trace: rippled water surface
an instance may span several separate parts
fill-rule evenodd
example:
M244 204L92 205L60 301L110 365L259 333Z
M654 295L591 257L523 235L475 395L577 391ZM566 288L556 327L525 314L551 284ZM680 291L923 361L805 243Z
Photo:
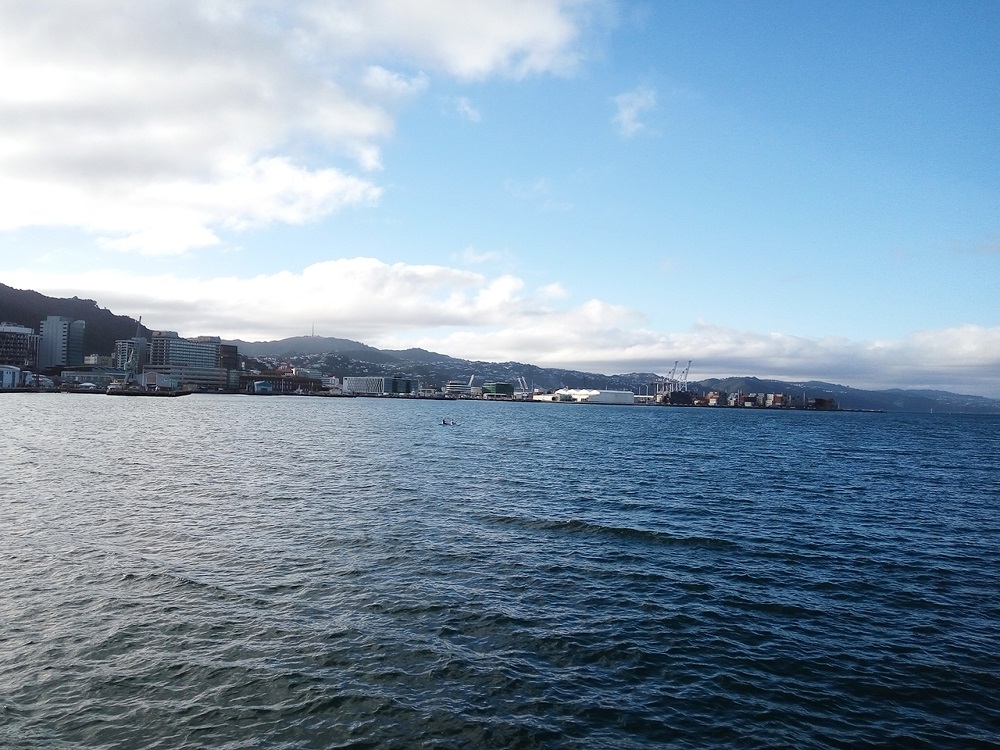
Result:
M180 399L124 399L93 395L5 394L0 406L0 746L16 748L309 748L998 747L1000 741L1000 419L986 417L757 411L199 395Z

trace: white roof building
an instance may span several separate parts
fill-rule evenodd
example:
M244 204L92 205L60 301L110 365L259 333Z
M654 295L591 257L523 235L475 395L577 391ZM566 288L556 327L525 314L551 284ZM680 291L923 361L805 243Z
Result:
M630 405L635 403L635 394L631 391L619 391L584 389L570 389L564 388L549 394L537 394L533 396L533 400L542 401L611 404L625 404Z

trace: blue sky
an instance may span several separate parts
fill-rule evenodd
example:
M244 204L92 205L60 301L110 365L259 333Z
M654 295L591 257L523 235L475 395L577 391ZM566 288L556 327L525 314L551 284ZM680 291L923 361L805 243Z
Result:
M629 3L600 0L292 2L92 2L0 5L0 282L53 295L87 297L156 328L256 341L315 332L392 348L418 346L461 357L617 372L668 372L676 360L693 360L690 377L740 375L829 380L862 387L933 387L1000 397L1000 107L998 103L1000 6L993 3Z

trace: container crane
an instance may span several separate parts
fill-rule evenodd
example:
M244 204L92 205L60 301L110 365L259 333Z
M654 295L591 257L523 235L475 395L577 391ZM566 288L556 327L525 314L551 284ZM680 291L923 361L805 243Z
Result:
M674 377L678 364L676 360L673 367L666 377L661 380L659 385L660 387L659 393L664 393L668 394L674 390Z

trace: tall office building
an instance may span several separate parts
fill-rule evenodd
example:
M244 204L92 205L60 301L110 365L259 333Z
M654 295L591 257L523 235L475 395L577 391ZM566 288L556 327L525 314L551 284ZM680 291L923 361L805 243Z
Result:
M84 343L85 321L62 316L48 316L41 324L41 333L38 354L38 369L43 370L49 368L82 365L84 358L83 349Z

